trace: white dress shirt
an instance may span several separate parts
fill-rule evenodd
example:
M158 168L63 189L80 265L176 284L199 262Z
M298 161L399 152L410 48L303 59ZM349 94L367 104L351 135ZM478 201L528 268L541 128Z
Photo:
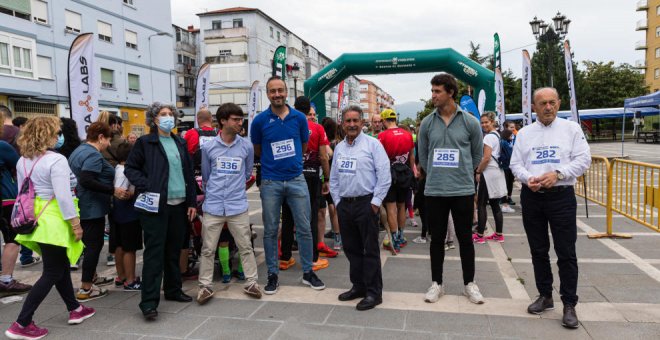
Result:
M345 139L337 145L334 151L330 177L330 193L335 204L339 205L341 198L362 196L373 194L372 204L380 206L390 187L391 182L390 161L381 143L376 139L360 132L351 145Z
M513 150L510 166L513 173L522 183L527 184L529 177L539 177L545 173L558 170L566 177L556 182L554 186L574 185L578 177L582 175L589 167L591 163L590 148L580 127L577 123L556 117L553 122L547 126L537 120L534 124L526 126L518 132Z

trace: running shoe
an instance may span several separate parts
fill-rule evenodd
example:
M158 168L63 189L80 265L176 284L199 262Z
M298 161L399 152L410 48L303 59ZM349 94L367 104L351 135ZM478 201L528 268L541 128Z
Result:
M484 302L483 296L480 292L478 286L473 282L469 282L465 287L463 294L467 297L468 297L469 301L475 304L483 304Z
M243 288L243 291L246 295L259 299L262 297L262 294L259 286L257 282L253 281Z
M450 242L446 242L446 244L449 250L454 249L455 249L455 246L453 241L448 241Z
M277 274L269 273L268 276L267 284L264 288L264 293L268 295L272 295L276 293L278 289L279 284L278 281L278 276Z
M340 234L335 234L334 237L334 242L333 249L336 250L341 250L343 246L341 236Z
M28 261L20 263L20 267L24 268L32 266L42 262L42 261L41 257L37 256L33 257Z
M44 337L48 334L48 330L45 328L41 328L37 327L33 320L28 326L24 327L15 322L5 331L5 335L11 339L22 339L33 340L40 339Z
M506 202L510 205L516 205L516 203L511 199L513 198L508 198L508 202Z
M126 279L121 279L118 277L117 276L114 280L114 284L116 288L120 288L123 287L126 281Z
M99 276L95 276L93 279L92 283L97 286L103 286L113 284L111 283L115 282L115 279L111 277Z
M302 283L307 285L311 287L312 289L317 290L321 290L325 289L325 285L324 284L316 275L313 271L308 272L303 274Z
M115 258L114 255L110 254L108 254L107 259L107 266L115 266L116 264Z
M418 244L426 244L427 242L427 241L426 237L419 236L412 240L414 241L411 242Z
M123 291L127 292L136 291L141 291L141 282L138 277L134 282L130 283L125 283L123 287Z
M86 301L90 301L104 297L108 295L108 291L93 284L89 290L85 290L81 288L78 291L76 295L76 299L80 302Z
M508 206L502 206L501 209L502 212L505 213L515 213L515 210L512 208Z
M330 248L324 243L319 243L317 246L318 251L320 256L328 258L333 258L337 257L338 253Z
M93 308L80 305L80 310L78 311L76 310L70 311L69 315L68 324L72 325L75 324L79 324L83 322L85 320L91 317L95 314L95 310Z
M503 234L500 234L494 233L484 238L488 241L496 241L502 243L504 242L504 238Z
M483 244L487 242L486 241L482 234L482 236L481 236L477 233L473 233L472 237L472 241L475 243L479 244Z
M236 278L240 281L244 281L246 278L244 272L236 270L235 269L232 273L232 276Z
M324 238L328 239L332 239L335 235L335 233L331 230L329 231L324 234Z
M2 297L21 294L30 291L32 287L31 285L21 283L14 279L10 279L12 280L8 283L0 282L0 297Z
M296 262L294 258L292 256L288 261L286 260L280 260L279 263L279 269L282 270L286 270L290 268L295 265Z
M444 295L444 287L440 284L436 283L438 282L433 281L431 286L426 292L424 301L429 303L433 303L437 302L442 295Z
M329 266L329 262L327 259L319 258L317 261L312 263L312 270L315 271L316 271L327 268Z
M212 297L214 293L212 289L207 287L203 287L199 289L196 300L198 304L202 305L209 301Z
M222 283L229 283L231 280L231 276L232 278L231 274L223 274L222 277Z

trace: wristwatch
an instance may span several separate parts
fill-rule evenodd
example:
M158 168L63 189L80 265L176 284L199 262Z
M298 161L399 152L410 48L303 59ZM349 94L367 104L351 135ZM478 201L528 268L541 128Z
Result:
M556 170L554 171L558 174L557 175L558 180L563 180L565 177L565 175L558 170Z

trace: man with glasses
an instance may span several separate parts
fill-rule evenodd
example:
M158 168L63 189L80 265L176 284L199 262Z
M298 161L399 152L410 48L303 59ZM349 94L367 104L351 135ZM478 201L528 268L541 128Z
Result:
M262 177L260 191L262 202L262 215L264 226L264 247L266 262L268 269L268 282L264 289L265 294L275 294L279 285L278 276L279 272L277 250L277 240L280 218L280 210L285 200L292 211L303 271L303 283L319 291L326 287L312 270L313 250L313 243L310 225L310 201L308 188L303 173L303 156L306 152L309 135L307 120L304 114L286 104L287 90L285 82L279 76L273 76L266 83L267 96L271 104L267 109L255 117L251 129L251 137L255 153L261 159Z
M369 310L382 303L382 277L378 236L379 236L378 217L380 207L387 193L391 183L390 164L387 154L379 141L362 133L362 109L358 106L350 106L342 111L343 127L347 137L335 147L330 179L330 190L333 200L336 204L344 252L349 261L351 289L337 296L340 301L347 301L363 298L356 306L357 310Z

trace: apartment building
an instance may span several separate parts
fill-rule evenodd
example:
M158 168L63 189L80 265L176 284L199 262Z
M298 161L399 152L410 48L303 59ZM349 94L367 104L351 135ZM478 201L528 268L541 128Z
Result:
M365 79L360 79L360 105L365 114L364 119L370 120L373 114L380 114L381 111L385 109L393 109L395 101L393 97L373 82Z
M660 0L641 0L636 3L636 10L644 13L644 18L639 20L636 24L636 30L643 32L645 39L636 42L635 49L644 52L644 59L637 61L635 66L640 69L645 70L645 81L652 93L660 90Z

